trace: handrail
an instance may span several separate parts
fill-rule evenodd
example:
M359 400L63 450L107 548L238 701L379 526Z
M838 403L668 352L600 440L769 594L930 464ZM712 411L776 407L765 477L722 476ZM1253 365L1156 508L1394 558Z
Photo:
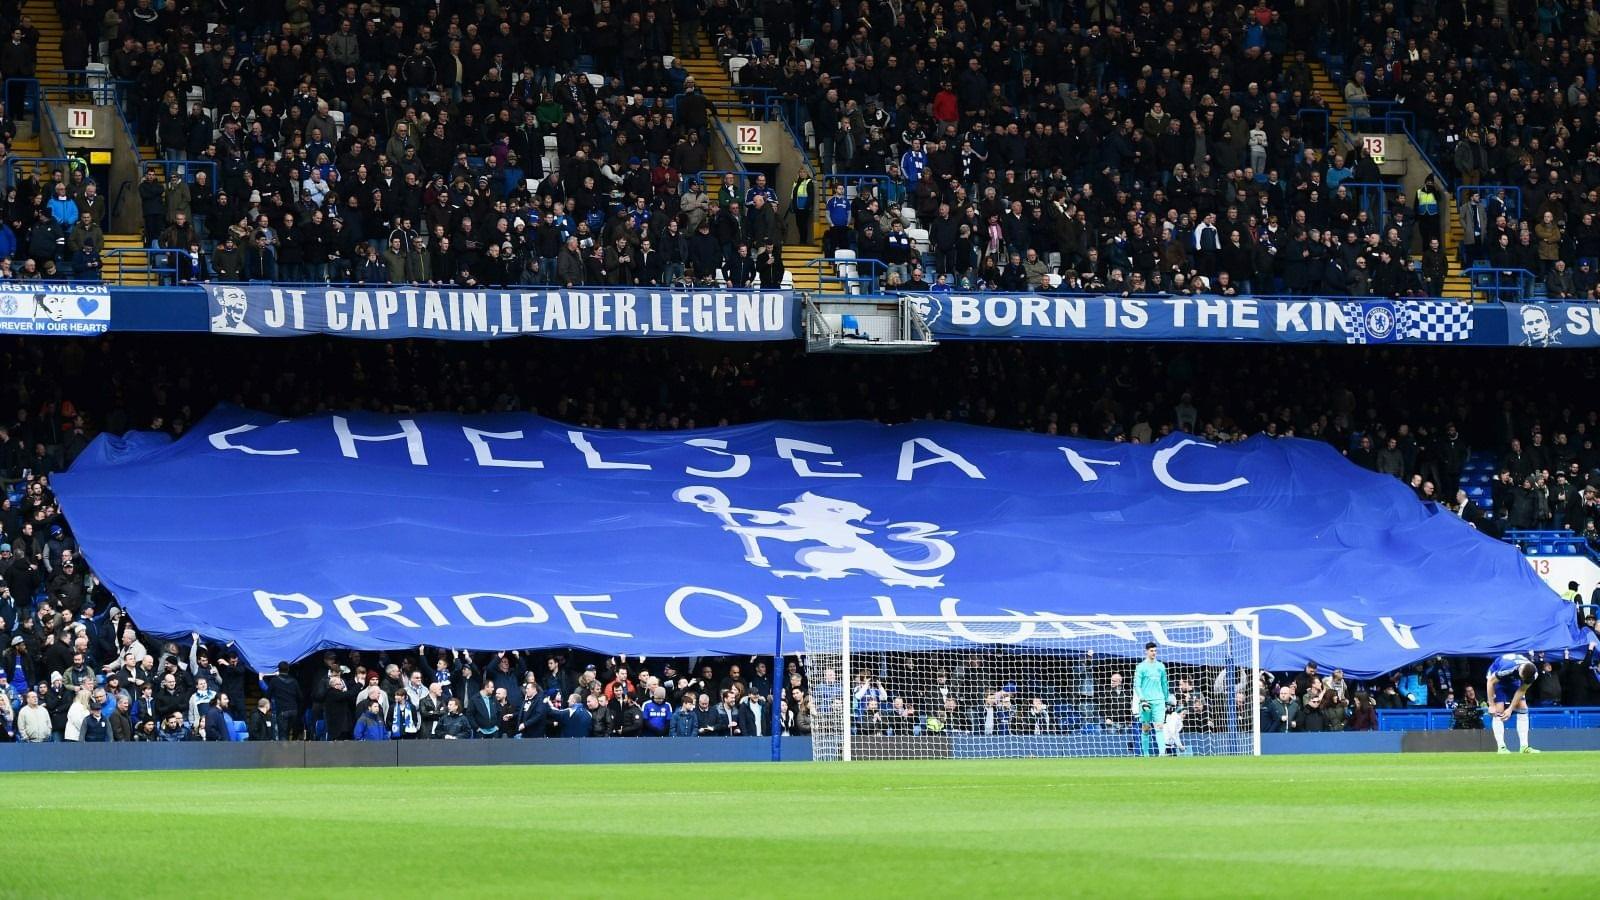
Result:
M865 258L832 256L810 260L805 265L818 271L819 288L831 284L839 285L847 296L875 295L880 293L880 283L887 275L889 264L875 258ZM836 267L832 274L825 273L824 267L830 265ZM868 269L868 274L859 274L863 265Z
M119 187L113 200L111 206L111 215L114 219L121 207L123 201L130 190L136 182L131 180L125 180Z
M1372 118L1379 118L1390 113L1399 111L1412 112L1410 108L1405 108L1405 100L1389 100L1373 98L1362 100L1355 100L1345 99L1346 105L1352 110L1352 114L1345 119L1350 120L1356 120ZM1368 110L1382 110L1375 115L1356 115L1353 111L1358 108L1364 108ZM1340 93L1342 98L1342 87Z
M772 87L751 85L735 85L733 91L741 98L736 105L752 117L765 121L771 121L775 115L781 119L781 112L778 106L780 90Z
M719 113L713 116L718 134L723 142L727 153L734 167L732 174L734 174L740 178L741 190L741 203L744 183L752 176L743 162L737 143L727 131L727 124Z
M735 180L738 192L737 202L743 205L748 185L753 179L753 175L747 170L703 170L692 175L680 175L680 194L686 193L694 181L698 181L705 186L707 199L724 200L721 194L725 177L732 176Z
M66 95L74 99L87 94L92 103L109 105L115 102L118 90L116 82L110 80L107 72L84 69L63 70L60 73L66 76L82 76L82 83L44 86L44 90L49 94L59 94Z
M1534 555L1540 551L1553 550L1562 547L1578 551L1573 553L1557 554L1547 553L1543 555L1583 555L1600 565L1600 556L1584 537L1569 531L1547 530L1507 530L1501 538L1506 542L1514 545L1525 555Z
M76 166L84 165L84 161L79 157L6 157L4 172L4 185L8 189L14 186L17 166L22 165L30 165L36 170L43 166L53 169L59 168L68 173Z
M108 259L117 261L117 279L131 275L153 275L161 284L176 284L179 267L179 255L188 253L187 249L154 247L114 248L102 250L101 278L96 281L105 281L106 263ZM144 264L131 266L123 259L142 260ZM159 264L158 259L166 261Z
M67 102L82 102L86 94L89 102L96 105L109 105L115 101L115 86L108 84L97 85L41 85L41 93L46 97L62 97Z
M54 117L53 110L47 100L53 91L52 86L44 86L40 85L41 96L38 103L43 123L47 125L57 150L65 151L65 144Z
M1521 300L1533 298L1537 276L1530 270L1519 268L1507 268L1481 264L1474 264L1464 269L1463 273L1469 278L1469 284L1475 296L1481 294L1495 300Z
M209 174L208 180L213 190L217 189L217 181L219 170L218 163L210 160L185 159L179 160L153 159L139 164L140 173L154 169L161 170L163 181L169 178L173 169L182 168L185 183L193 183L198 171L203 170Z
M778 119L794 145L799 152L802 168L814 178L817 174L811 165L811 152L805 145L802 132L803 128L796 125L791 119L789 111L789 105L781 98L774 98L774 102L777 106L779 113ZM795 104L797 107L800 101L796 100Z
M855 196L859 196L863 188L870 187L874 189L874 197L887 204L892 203L897 205L904 200L903 185L898 184L891 176L880 174L835 173L824 177L825 185L819 201L823 205L832 194L833 187L842 184L846 189L846 196L853 200Z
M1339 183L1340 188L1346 189L1348 193L1356 199L1361 210L1368 213L1372 217L1374 226L1383 227L1387 218L1390 191L1399 192L1404 190L1402 185L1377 182L1359 182L1352 179L1348 179Z

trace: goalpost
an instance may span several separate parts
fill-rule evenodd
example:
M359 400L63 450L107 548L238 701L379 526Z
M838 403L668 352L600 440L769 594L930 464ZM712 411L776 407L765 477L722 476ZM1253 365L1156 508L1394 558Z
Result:
M870 616L804 623L806 666L813 701L812 744L816 760L1056 756L1202 755L1260 755L1260 642L1256 616L1018 616ZM1135 694L1134 670L1152 641L1168 675L1169 696L1154 716Z

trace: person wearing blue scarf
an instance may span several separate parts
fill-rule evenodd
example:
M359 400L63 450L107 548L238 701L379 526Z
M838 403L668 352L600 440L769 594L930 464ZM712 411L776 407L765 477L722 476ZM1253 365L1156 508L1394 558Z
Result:
M417 738L420 720L417 708L404 688L395 691L390 710L389 737L398 740Z

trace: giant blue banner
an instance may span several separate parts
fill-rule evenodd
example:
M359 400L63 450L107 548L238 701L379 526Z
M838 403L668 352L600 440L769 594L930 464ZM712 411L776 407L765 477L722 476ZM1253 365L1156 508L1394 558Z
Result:
M319 333L364 338L389 339L411 337L476 340L531 336L558 338L647 337L687 337L725 341L792 340L801 335L793 291L711 290L687 291L641 288L588 287L570 290L533 288L487 289L399 285L331 287L252 285L205 285L212 333L259 336L288 336Z
M1506 308L1452 299L1294 298L1196 296L1131 297L1046 294L967 294L946 292L908 295L936 339L1009 339L1127 341L1245 341L1287 343L1414 344L1501 346L1507 345Z
M331 647L402 648L423 644L480 649L568 646L649 655L769 653L780 634L786 650L800 650L800 622L851 615L928 615L1257 613L1268 667L1297 668L1308 658L1366 676L1436 653L1486 654L1575 644L1571 609L1542 584L1515 549L1484 536L1451 514L1419 502L1400 482L1352 466L1324 443L1260 437L1223 447L1176 435L1153 445L1111 444L934 422L905 425L772 423L690 432L587 431L529 415L395 417L352 413L291 420L225 406L174 442L149 433L99 437L54 484L64 511L96 572L146 630L232 640L257 667Z

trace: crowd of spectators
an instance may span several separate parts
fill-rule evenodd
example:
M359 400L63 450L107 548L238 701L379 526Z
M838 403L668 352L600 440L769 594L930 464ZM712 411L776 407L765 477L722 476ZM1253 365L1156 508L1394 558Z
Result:
M777 347L712 347L690 343L546 342L530 353L525 345L415 341L387 344L320 338L289 342L139 335L69 343L9 339L0 346L0 409L12 410L0 432L0 477L11 489L0 508L0 676L17 705L12 734L70 733L166 739L293 736L322 735L771 734L771 674L765 660L606 658L566 651L463 655L426 647L413 654L341 652L268 673L247 672L229 647L144 635L95 579L48 485L96 433L146 427L181 435L216 402L228 401L292 416L331 409L481 411L530 410L580 425L638 429L688 428L775 418L901 421L926 417L1111 440L1147 442L1176 428L1224 442L1255 433L1325 440L1359 463L1396 476L1486 530L1513 524L1526 508L1514 499L1483 511L1453 499L1461 462L1478 449L1506 455L1507 471L1542 473L1582 495L1581 526L1549 509L1550 522L1592 534L1597 520L1594 371L1570 366L1567 356L1516 354L1520 388L1502 383L1513 350L1451 354L1415 348L1185 347L969 344L910 359L824 359ZM982 660L987 675L945 672L961 690L930 705L926 686L940 683L933 663L911 675L886 665L864 728L929 730L1017 732L1123 728L1115 696L1128 676L1101 668L1087 700L1081 673L1040 674ZM1483 660L1434 660L1359 686L1333 674L1280 696L1288 677L1264 685L1268 729L1368 728L1373 707L1478 705ZM791 659L780 679L779 728L800 735L843 687ZM1245 691L1212 671L1190 671L1189 730L1233 727ZM1534 703L1600 703L1592 655L1548 661L1557 677L1539 680Z
M809 672L805 657L787 658L776 684L766 659L607 657L562 650L477 653L422 647L408 653L333 652L263 673L251 672L232 645L208 645L194 634L185 645L144 635L114 603L97 613L95 594L62 597L54 586L37 608L20 611L0 684L0 739L29 742L501 739L616 737L758 737L812 735L821 715L863 737L1082 735L1109 749L1135 740L1135 705L1129 690L1133 661L1079 653L1065 658L982 651L936 657L914 654L870 654L854 658L854 683L843 685L833 667ZM1218 732L1249 731L1252 709L1265 733L1374 730L1382 709L1433 708L1452 711L1453 728L1482 729L1487 706L1476 685L1482 681L1484 662L1438 657L1369 681L1348 680L1339 668L1324 676L1312 662L1300 673L1259 672L1259 695L1253 695L1250 670L1174 665L1167 732L1176 747ZM1600 634L1590 617L1591 648L1583 659L1546 660L1529 696L1531 706L1590 706L1600 702ZM60 564L71 577L71 549Z
M781 248L790 233L809 244L814 217L825 231L825 249L885 261L888 286L1176 293L1441 294L1448 266L1443 215L1461 216L1463 259L1534 272L1552 297L1594 296L1600 258L1600 110L1588 109L1598 74L1588 61L1600 24L1593 0L1506 4L1425 1L1383 6L1335 0L1283 2L993 0L944 2L732 0L607 0L567 7L549 2L392 4L299 0L261 7L236 0L63 0L63 59L105 62L112 77L130 84L125 99L142 137L165 161L137 189L147 239L172 250L179 279L515 284L784 283ZM817 183L690 185L707 166L713 106L674 56L702 48L733 63L752 110L777 109L819 152ZM1352 188L1385 180L1359 147L1330 146L1328 99L1315 90L1307 54L1318 49L1341 64L1343 98L1358 117L1401 110L1444 177L1415 190ZM94 212L83 230L49 210L56 185L21 180L9 204L0 249L14 243L15 271L95 276ZM24 48L39 40L25 16L0 14ZM59 174L78 213L85 212L75 174ZM1483 185L1457 210L1450 188ZM831 203L837 175L850 189Z

